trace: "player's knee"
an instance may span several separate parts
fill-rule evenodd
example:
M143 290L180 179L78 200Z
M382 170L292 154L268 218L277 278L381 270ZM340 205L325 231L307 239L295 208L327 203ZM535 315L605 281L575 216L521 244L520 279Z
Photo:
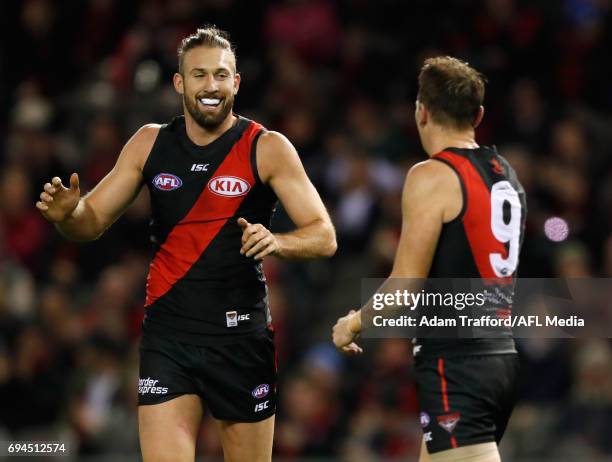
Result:
M143 458L143 462L195 462L195 455L182 455L174 451L166 453L151 453L147 454L144 450L142 453Z
M272 457L272 446L274 427L274 415L264 420L256 423L234 423L222 422L219 427L224 451L225 462L241 462L247 460L250 462L270 462Z
M144 462L194 462L195 458L195 441L185 435L175 438L167 438L151 436L145 436L141 435L140 441L142 454Z
M272 460L271 454L263 454L261 453L257 454L250 450L244 451L238 451L232 452L224 451L224 462L242 462L246 461L253 462L271 462Z
M248 460L250 462L271 462L272 458L272 445L262 444L249 445L241 442L236 442L235 440L224 445L224 462L243 462Z

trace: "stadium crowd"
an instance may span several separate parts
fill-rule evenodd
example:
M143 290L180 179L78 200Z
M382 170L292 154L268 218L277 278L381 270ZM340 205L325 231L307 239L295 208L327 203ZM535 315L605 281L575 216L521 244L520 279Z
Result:
M92 188L114 164L123 143L144 123L167 121L182 110L171 84L178 42L198 26L210 22L229 31L237 47L242 83L235 110L285 134L293 142L332 215L338 233L339 251L331 260L311 262L265 261L280 360L280 404L276 422L275 455L290 460L313 458L356 462L416 457L421 439L411 360L411 343L405 339L363 341L364 356L348 359L335 352L328 335L337 316L360 305L360 278L387 276L399 236L401 190L406 170L426 156L420 147L413 116L417 72L425 56L447 53L465 60L487 75L486 115L477 137L482 144L495 144L516 170L527 192L529 213L519 272L521 277L612 277L612 59L612 1L604 0L521 1L517 0L379 1L355 0L198 0L82 1L24 0L0 5L0 421L0 440L50 439L66 441L79 456L133 457L138 451L136 400L138 367L137 352L149 255L147 192L97 241L81 245L64 240L33 206L44 183L57 175L66 182L71 171L80 172L82 192ZM518 341L523 364L520 398L502 447L506 460L595 460L612 456L612 343L605 339L524 339ZM556 215L569 223L569 239L556 243L544 236L543 222ZM221 450L210 418L201 430L200 455L221 455ZM292 226L281 209L274 219L275 231Z

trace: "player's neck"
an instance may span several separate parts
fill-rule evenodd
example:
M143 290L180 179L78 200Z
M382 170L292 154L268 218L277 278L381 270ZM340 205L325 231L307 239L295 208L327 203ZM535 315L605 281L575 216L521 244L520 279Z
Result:
M233 126L237 119L237 118L231 111L223 122L216 127L210 129L202 127L186 112L185 117L185 124L187 136L195 144L199 146L204 146L209 144L214 141Z
M457 131L454 131L442 128L436 128L431 134L429 143L426 150L429 156L435 155L445 149L453 147L463 149L475 149L479 147L475 139L475 133L473 129Z

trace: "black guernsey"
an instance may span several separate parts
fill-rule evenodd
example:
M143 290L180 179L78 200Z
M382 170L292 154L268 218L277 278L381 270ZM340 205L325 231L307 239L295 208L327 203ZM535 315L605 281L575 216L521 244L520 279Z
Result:
M515 172L505 159L497 153L495 148L482 147L475 149L449 148L433 156L432 159L445 163L454 170L460 180L463 197L463 207L457 218L443 225L428 278L479 278L486 279L485 285L495 280L494 288L505 302L487 304L484 312L508 315L511 311L514 292L514 280L524 233L526 214L526 198L524 190L517 178ZM414 339L414 355L426 357L444 357L472 355L516 353L511 330L507 330L494 338L444 338L426 337Z
M260 124L238 116L236 124L207 146L197 146L187 137L184 117L180 116L162 126L143 169L144 180L150 192L152 213L150 237L153 248L146 289L144 332L198 345L230 343L238 338L262 329L271 323L268 306L266 285L261 263L240 254L242 230L237 223L238 217L269 227L277 199L271 188L261 182L256 167L256 147L258 138L265 129Z

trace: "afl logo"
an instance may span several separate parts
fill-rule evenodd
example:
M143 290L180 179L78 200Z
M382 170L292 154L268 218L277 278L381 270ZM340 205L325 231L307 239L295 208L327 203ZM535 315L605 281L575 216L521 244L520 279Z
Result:
M270 390L270 388L268 384L262 384L258 386L251 393L253 397L257 399L261 399L267 396Z
M160 173L154 177L153 182L154 186L158 189L164 191L168 191L178 189L182 184L182 180L175 175L167 173Z
M210 191L218 195L232 197L245 195L250 189L250 185L246 180L232 176L219 176L211 179L208 184L208 187Z

